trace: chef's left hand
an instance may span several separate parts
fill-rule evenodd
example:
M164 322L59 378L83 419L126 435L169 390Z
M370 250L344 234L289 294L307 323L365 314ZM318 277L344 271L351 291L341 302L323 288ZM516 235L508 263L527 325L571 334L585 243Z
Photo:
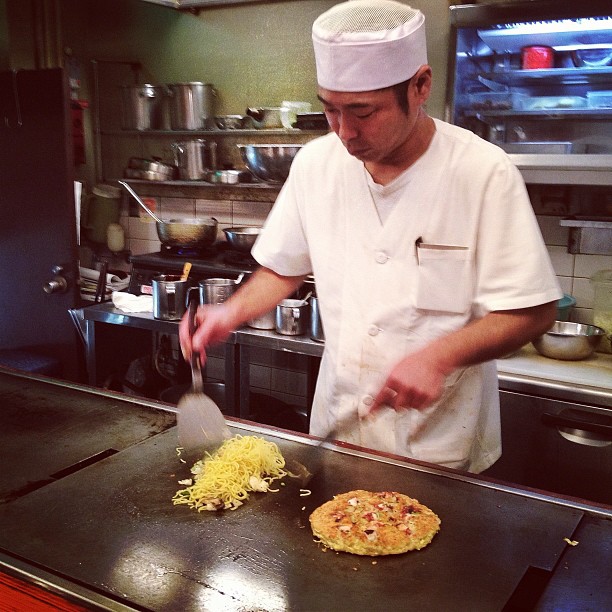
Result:
M412 408L417 409L423 409L431 405L441 397L444 387L444 382L447 374L430 354L426 351L419 351L406 357L396 364L389 374L383 386L376 396L369 412L373 413L383 406L389 406L397 410Z

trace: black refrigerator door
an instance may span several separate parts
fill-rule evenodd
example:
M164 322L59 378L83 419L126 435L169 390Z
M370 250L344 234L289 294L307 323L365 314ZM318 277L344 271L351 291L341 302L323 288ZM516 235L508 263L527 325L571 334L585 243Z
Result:
M76 230L74 195L74 178L69 100L66 76L62 69L0 71L0 349L29 349L53 356L61 363L63 377L74 380L78 379L78 338L69 313L78 301ZM61 289L62 279L67 280L67 288Z

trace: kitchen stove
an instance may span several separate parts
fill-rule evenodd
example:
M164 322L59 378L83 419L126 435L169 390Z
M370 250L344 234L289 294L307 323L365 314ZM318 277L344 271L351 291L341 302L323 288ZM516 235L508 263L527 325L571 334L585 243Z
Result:
M136 295L144 294L151 294L152 279L156 276L162 274L180 274L186 262L190 262L192 266L189 279L195 284L201 280L215 277L232 278L236 279L241 273L250 274L259 266L250 254L241 252L231 248L226 241L221 241L203 249L162 246L160 251L147 254L135 255L130 258L131 267L129 292Z
M165 257L179 257L200 259L204 259L216 256L218 251L215 245L211 245L203 247L190 247L162 244L160 249L159 254Z

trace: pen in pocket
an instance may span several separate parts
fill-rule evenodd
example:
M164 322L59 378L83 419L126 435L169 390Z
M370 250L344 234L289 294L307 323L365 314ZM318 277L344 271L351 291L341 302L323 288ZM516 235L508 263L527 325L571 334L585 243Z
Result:
M419 263L419 248L423 241L422 237L420 235L415 241L415 254L417 262L417 266Z

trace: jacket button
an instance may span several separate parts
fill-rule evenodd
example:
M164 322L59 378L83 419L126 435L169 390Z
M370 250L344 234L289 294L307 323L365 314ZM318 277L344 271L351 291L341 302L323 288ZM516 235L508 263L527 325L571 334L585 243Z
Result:
M370 325L368 328L368 334L371 336L376 336L382 330L375 325Z
M367 406L371 406L373 404L374 400L373 396L367 395L363 397L363 404Z
M385 252L381 251L376 254L375 261L378 263L383 264L387 262L389 258L387 254Z

